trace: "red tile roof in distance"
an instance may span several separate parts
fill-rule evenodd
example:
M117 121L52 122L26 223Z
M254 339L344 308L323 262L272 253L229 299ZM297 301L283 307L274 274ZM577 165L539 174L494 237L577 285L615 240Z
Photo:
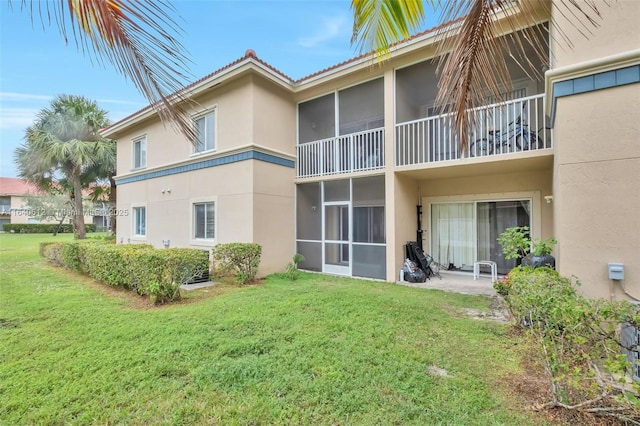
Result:
M37 195L42 193L35 186L29 183L23 179L7 177L0 177L0 195L6 196L9 195L21 196L22 195Z

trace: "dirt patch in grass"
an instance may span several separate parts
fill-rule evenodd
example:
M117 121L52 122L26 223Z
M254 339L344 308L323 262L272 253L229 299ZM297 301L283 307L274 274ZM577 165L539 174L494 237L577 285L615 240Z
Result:
M550 380L540 360L535 353L535 348L530 347L530 356L525 355L521 363L522 373L508 376L503 378L502 383L508 396L512 401L515 407L523 411L535 411L552 424L563 425L578 425L611 426L619 425L620 423L611 419L596 416L592 414L563 408L543 408L544 404L552 400L552 393L550 387ZM516 334L521 332L514 328L512 333Z
M227 284L216 284L212 286L194 290L181 290L182 298L177 301L163 305L154 305L148 297L140 295L133 291L121 288L108 286L92 279L86 278L85 282L87 286L111 298L122 302L129 308L137 310L145 310L160 309L178 305L185 305L195 303L213 297L228 293L238 289L240 287Z

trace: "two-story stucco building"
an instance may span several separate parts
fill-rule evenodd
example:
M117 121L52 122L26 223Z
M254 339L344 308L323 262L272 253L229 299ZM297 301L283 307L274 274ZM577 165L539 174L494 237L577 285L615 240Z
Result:
M522 21L522 26L549 26L550 68L542 80L534 80L510 62L514 85L506 103L490 103L474 111L476 125L467 142L470 149L462 152L447 119L434 109L437 86L434 63L436 31L427 31L393 47L389 59L378 66L371 55L361 56L295 81L257 57L254 51L183 89L200 136L196 147L163 123L149 106L106 129L105 136L118 140L118 210L128 210L129 216L118 216L118 240L125 243L146 242L158 246L208 247L225 242L258 242L264 247L260 274L281 271L296 251L304 255L302 269L395 281L404 259L404 243L421 238L426 251L439 262L460 271L471 271L475 260L494 260L503 274L514 265L503 257L496 238L506 227L528 225L534 238L556 237L560 241L554 252L561 274L579 276L586 294L596 297L623 297L623 290L640 299L640 33L637 27L640 3L623 1L603 8L603 21L589 40L574 36L574 49L559 46L558 28L571 33L562 16L540 15L533 21ZM625 264L625 279L621 283L609 281L606 267L611 261Z

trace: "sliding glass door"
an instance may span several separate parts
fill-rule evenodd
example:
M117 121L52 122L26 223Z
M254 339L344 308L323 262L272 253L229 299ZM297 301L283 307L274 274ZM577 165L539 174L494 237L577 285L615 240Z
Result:
M530 206L531 204L529 200L522 200L518 201L508 201L480 202L476 203L477 207L477 213L478 245L477 249L478 255L478 260L491 260L497 263L498 272L502 274L508 273L512 268L516 266L516 259L506 260L502 252L502 247L497 241L498 236L508 228L516 226L526 226L530 227Z
M431 254L437 262L447 266L453 270L472 271L474 260L491 260L496 262L499 274L505 274L516 265L516 261L504 259L501 246L497 242L498 236L509 227L518 226L531 226L531 200L501 200L499 201L477 201L453 203L435 203L431 205Z

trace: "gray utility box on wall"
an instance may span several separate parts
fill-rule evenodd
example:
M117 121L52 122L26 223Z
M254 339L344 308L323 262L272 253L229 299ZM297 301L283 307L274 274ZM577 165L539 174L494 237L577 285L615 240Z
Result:
M624 278L624 265L621 263L609 263L608 266L608 271L609 279L614 280L623 280Z

